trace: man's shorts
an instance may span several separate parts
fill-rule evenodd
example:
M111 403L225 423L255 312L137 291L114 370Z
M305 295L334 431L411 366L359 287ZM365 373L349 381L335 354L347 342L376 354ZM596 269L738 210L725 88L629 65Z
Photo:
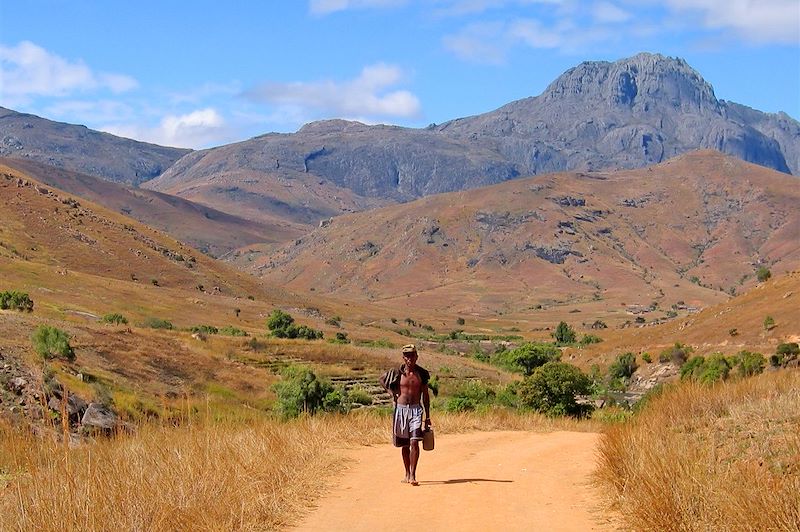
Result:
M421 405L407 405L397 404L394 412L393 435L393 442L396 447L401 447L408 446L411 440L416 440L420 441L423 439L422 422L423 409Z

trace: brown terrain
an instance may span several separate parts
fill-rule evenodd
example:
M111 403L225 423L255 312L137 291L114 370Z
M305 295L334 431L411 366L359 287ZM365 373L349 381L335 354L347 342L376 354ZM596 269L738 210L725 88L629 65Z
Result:
M551 174L516 180L486 188L432 196L408 203L340 217L276 252L262 254L252 245L234 254L233 262L267 280L306 294L329 295L347 301L370 302L376 318L394 314L451 322L459 315L487 327L500 321L530 332L567 317L589 323L598 318L617 325L631 319L632 312L655 305L663 312L649 316L663 318L675 304L680 314L723 302L755 285L754 272L762 264L777 274L800 267L800 212L794 207L800 199L796 178L711 151L699 151L647 168L627 171Z

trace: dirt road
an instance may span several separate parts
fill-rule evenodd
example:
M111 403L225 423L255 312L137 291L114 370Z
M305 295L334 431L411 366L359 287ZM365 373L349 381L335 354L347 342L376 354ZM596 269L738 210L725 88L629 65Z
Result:
M403 468L399 449L386 445L358 449L350 452L347 469L319 502L318 507L302 521L296 530L381 531L422 530L427 531L570 531L615 530L611 516L603 511L597 490L590 485L599 434L571 432L537 433L508 431L437 436L436 450L422 453L417 475L420 485L416 487L401 483Z

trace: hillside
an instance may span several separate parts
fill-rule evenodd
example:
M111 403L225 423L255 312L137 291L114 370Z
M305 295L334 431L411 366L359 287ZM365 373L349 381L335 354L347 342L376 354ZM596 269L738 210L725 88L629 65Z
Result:
M654 304L660 311L647 314L648 319L665 317L675 304L685 311L721 302L753 285L755 269L763 263L777 273L800 267L800 215L795 207L800 198L796 178L714 152L701 150L643 170L551 174L516 180L482 189L431 196L409 203L341 217L276 252L261 257L252 246L240 251L236 260L267 280L293 290L370 303L377 308L436 316L518 319L523 329L545 325L570 311L620 324Z
M101 205L113 211L124 214L154 228L161 230L203 252L215 256L220 256L236 248L255 243L272 243L289 241L308 231L308 227L295 224L266 224L248 220L188 201L178 197L103 180L99 178L62 169L25 159L0 158L0 163L19 170L42 183Z
M636 168L659 163L683 153L707 147L785 173L800 173L800 123L785 114L768 114L716 98L712 86L684 61L655 54L641 54L615 62L585 62L562 74L539 96L519 100L487 113L417 129L332 120L310 123L293 134L269 134L227 146L191 153L145 187L178 195L227 212L236 212L254 220L276 216L304 223L313 223L333 215L374 206L369 199L404 201L437 193L470 189L525 176L552 172Z
M55 167L103 178L111 181L136 185L159 175L190 150L160 146L124 138L88 129L84 126L61 123L0 107L0 156L36 161Z

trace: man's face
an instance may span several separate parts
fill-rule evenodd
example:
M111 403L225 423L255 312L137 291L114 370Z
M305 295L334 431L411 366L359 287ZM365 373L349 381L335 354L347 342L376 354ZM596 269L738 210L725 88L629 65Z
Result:
M413 368L415 365L418 357L417 353L405 353L403 354L403 358L405 365L409 368Z

